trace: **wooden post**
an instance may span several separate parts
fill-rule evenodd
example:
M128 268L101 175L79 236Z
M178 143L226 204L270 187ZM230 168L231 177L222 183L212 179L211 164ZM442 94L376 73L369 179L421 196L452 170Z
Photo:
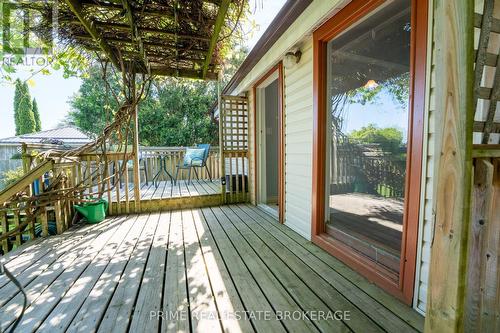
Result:
M23 170L24 174L27 174L29 170L29 158L27 155L27 145L26 143L22 143L22 150L21 154Z
M20 212L17 208L13 213L13 217L14 227L17 228L20 226ZM21 230L18 230L15 234L15 244L18 246L20 246L22 242L22 235Z
M134 128L133 132L134 137L133 144L133 161L134 191L134 196L135 212L139 213L141 209L140 180L140 176L139 153L139 138L138 131L139 133L138 116L139 108L136 104L134 115ZM125 163L128 161L122 161Z
M30 170L31 160L31 156L28 156L27 151L27 145L26 143L22 143L21 154L22 161L23 173L24 175L28 174ZM31 196L34 194L33 188L33 184L31 182L28 187L28 195Z
M9 230L8 226L7 215L6 211L0 211L0 222L2 230L2 234L4 234L8 232ZM2 240L2 248L4 255L8 252L9 252L9 248L8 243L9 242L8 238L6 238Z
M474 172L474 184L472 192L472 214L467 273L467 294L465 308L465 332L495 332L495 308L496 298L497 293L500 287L498 282L500 275L498 268L498 252L500 248L500 208L499 204L500 192L500 173L498 168L500 163L498 159L493 163L487 158L475 159Z
M221 187L221 199L222 203L226 203L226 196L225 173L225 166L224 143L224 138L223 134L224 126L224 119L222 105L221 87L220 78L220 74L218 75L217 86L218 105L219 113L219 155L220 163L219 167L220 171Z
M441 155L435 172L436 185L435 192L435 216L434 235L432 243L425 330L429 332L461 332L463 328L467 255L467 243L470 219L471 172L472 164L471 155L472 145L473 101L473 1L465 0L441 0L435 2L434 21L435 51L435 100L439 121L435 122L442 127L436 128L438 145L436 149Z
M58 234L62 234L60 233L64 232L64 223L62 213L61 200L59 200L55 203L55 207L54 209L55 213L56 227L56 233Z
M35 230L36 216L33 216L33 218L31 222L29 223L28 227L28 231L30 236L30 240L34 240L36 236L35 234Z
M43 208L40 215L40 219L42 232L42 236L45 237L49 235L48 225L47 210L44 208Z

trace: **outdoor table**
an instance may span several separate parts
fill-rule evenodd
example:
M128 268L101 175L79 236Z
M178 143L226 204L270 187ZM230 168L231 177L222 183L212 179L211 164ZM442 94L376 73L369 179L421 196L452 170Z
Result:
M168 172L166 164L167 162L167 156L161 156L161 154L159 158L160 160L160 168L159 170L153 178L152 180L155 185L156 189L159 185L159 181L156 181L159 179L160 175L165 174L169 177L172 184L174 183L174 180L172 175Z

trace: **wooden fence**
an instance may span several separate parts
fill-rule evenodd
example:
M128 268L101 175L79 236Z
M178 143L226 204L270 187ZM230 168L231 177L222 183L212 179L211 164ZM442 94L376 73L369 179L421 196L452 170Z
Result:
M471 207L471 220L469 236L467 285L465 327L465 332L496 332L500 326L500 263L499 259L500 253L500 145L476 145L473 151L473 161L474 165Z
M361 144L353 143L346 137L339 137L331 149L330 174L330 183L332 193L344 193L356 191L378 194L385 197L402 197L404 193L405 173L405 160L383 151L377 145Z

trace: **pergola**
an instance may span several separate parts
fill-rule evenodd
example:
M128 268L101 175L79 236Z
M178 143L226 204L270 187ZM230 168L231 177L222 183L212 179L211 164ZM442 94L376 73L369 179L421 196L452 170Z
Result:
M59 38L71 44L79 46L88 51L97 51L104 55L117 68L128 72L209 80L217 80L218 68L227 40L235 29L245 4L245 0L81 0L60 0L45 7L44 13L46 34L51 34L53 20L57 22ZM55 4L57 12L57 20L52 19ZM36 7L40 5L35 2L24 6Z
M101 62L110 62L122 75L122 96L113 95L120 106L114 113L114 121L107 125L102 134L93 142L67 152L51 152L51 156L61 161L82 162L81 157L86 154L95 154L96 164L95 172L75 181L73 185L57 192L59 198L79 200L85 190L94 191L95 185L89 186L93 181L98 179L97 191L89 195L101 197L104 193L117 186L118 177L114 177L112 187L109 182L110 176L108 169L110 163L108 155L112 151L120 155L119 174L128 174L126 161L133 160L133 179L135 185L140 184L138 121L139 104L155 76L168 76L206 80L218 80L220 66L229 47L231 35L237 30L240 19L246 5L246 0L71 0L21 1L14 4L16 8L33 10L41 14L35 27L30 27L30 31L49 42L53 36L53 31L57 30L57 37L55 41L90 54L95 53ZM139 186L134 186L134 201L136 212L140 211L141 201ZM36 217L38 202L31 196L27 205ZM65 172L60 172L54 186L64 187ZM46 192L47 202L53 201L50 192ZM220 159L225 157L220 143ZM105 170L103 175L95 176L100 169ZM31 19L30 14L24 14L24 20ZM107 71L106 66L103 66L103 76ZM50 160L49 153L42 157ZM132 151L127 150L131 143ZM219 139L225 138L219 133Z

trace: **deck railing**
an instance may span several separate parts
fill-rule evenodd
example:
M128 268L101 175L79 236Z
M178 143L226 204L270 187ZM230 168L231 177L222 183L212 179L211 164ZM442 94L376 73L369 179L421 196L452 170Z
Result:
M52 160L40 162L27 172L23 177L0 192L0 233L1 253L4 254L26 242L42 236L46 236L50 233L60 234L71 226L72 207L73 201L61 198L53 201L43 197L38 201L34 199L33 205L29 205L21 198L26 197L33 198L50 188L59 191L64 191L64 187L69 186L71 181L69 177L58 179L57 183L53 180L54 175L66 172L67 165L60 164L56 165Z
M61 233L71 226L74 215L74 205L84 201L102 198L109 202L108 214L112 215L125 213L140 212L142 201L140 188L146 186L154 186L153 182L171 181L167 173L175 178L178 164L182 163L186 147L139 147L139 184L135 184L134 153L110 152L105 154L89 153L68 157L61 153L51 152L48 159L39 154L47 150L61 148L53 145L24 145L22 154L24 173L24 177L0 193L0 237L2 253L6 253L24 242L50 233ZM72 192L69 197L61 195L50 203L34 203L36 209L19 206L13 198L21 196L34 197L52 187L57 177L59 194ZM212 147L210 151L205 168L197 168L197 176L193 171L190 177L208 181L210 176L213 180L221 178L220 169L219 147ZM178 173L178 180L187 180L188 174L185 170ZM83 184L78 191L73 190L77 184ZM32 222L26 224L28 214L30 214ZM215 199L200 198L210 203Z
M186 147L140 147L140 157L141 177L145 177L146 173L148 182L153 180L154 176L165 166L168 173L175 177L178 163L182 163L186 149ZM219 154L219 147L211 147L209 155L206 163L212 179L220 179ZM198 169L200 179L209 179L208 171L204 168ZM188 176L187 172L181 170L177 179L186 180ZM160 173L158 177L160 181L170 179L165 173ZM190 176L195 177L194 172ZM145 168L147 172L143 172Z
M354 191L356 183L364 185L363 191L377 193L385 197L399 197L403 196L404 189L405 169L405 159L384 151L377 145L353 143L344 135L337 137L335 144L331 147L330 175L331 191L335 193L342 193Z
M117 202L116 206L109 204L109 214L127 213L131 211L130 206L134 206L133 211L138 211L138 201L140 201L140 191L135 191L136 187L134 175L133 153L125 154L121 152L112 152L106 154L88 153L78 156L72 166L74 170L69 175L73 185L83 181L87 184L87 190L81 193L82 197L96 197L103 193L103 197L110 202ZM180 169L177 176L177 165L183 162L186 147L139 147L139 181L138 188L145 186L152 186L152 182L171 181L169 175L180 180L188 180L188 171ZM218 147L211 147L206 164L208 168L197 168L197 173L191 172L191 178L209 179L209 175L214 179L220 179L220 163ZM33 165L33 150L40 150L40 146L27 146L24 156L27 165ZM56 159L58 165L57 155L50 155ZM125 212L121 209L124 202ZM69 161L64 161L66 165ZM108 166L106 171L105 164Z
M24 173L24 177L0 193L0 238L3 254L27 241L53 233L59 234L71 226L74 215L74 205L84 201L102 198L109 202L109 214L140 212L142 201L140 187L154 186L152 182L171 181L167 173L175 178L178 166L184 159L185 147L139 147L139 184L136 184L134 173L134 153L110 152L105 154L89 153L68 157L61 153L52 152L47 160L39 153L52 149L60 149L60 147L51 145L24 145L22 154ZM205 168L197 168L197 174L191 172L191 178L221 180L219 147L211 147ZM72 192L70 196L61 196L49 203L32 202L30 208L19 206L14 198L21 197L34 197L50 188L53 190L56 178L59 194ZM234 158L226 158L226 171L235 175L241 174L244 178L248 167L244 162ZM231 197L240 192L246 194L248 185L237 180L233 190L227 190ZM184 170L178 173L178 180L187 180L188 172ZM234 177L225 177L222 182L229 181L229 185L235 182ZM28 214L32 216L30 223L26 224ZM212 199L200 198L208 202L216 202ZM83 183L76 192L75 186Z

